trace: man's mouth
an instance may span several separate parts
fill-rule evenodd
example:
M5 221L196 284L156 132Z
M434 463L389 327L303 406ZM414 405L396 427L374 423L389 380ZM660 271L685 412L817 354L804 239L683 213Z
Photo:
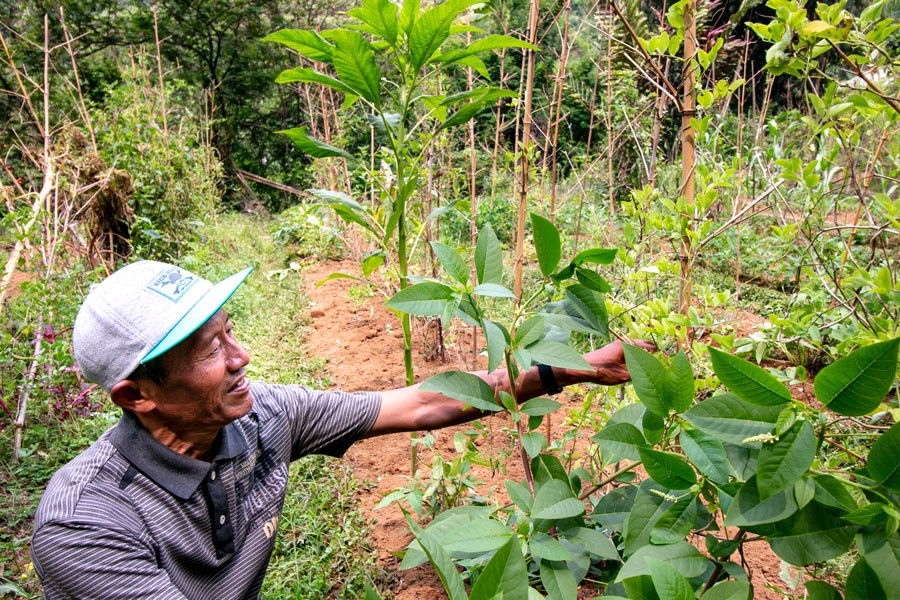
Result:
M232 387L228 389L228 393L239 393L244 392L248 389L249 385L249 381L245 377L241 377Z

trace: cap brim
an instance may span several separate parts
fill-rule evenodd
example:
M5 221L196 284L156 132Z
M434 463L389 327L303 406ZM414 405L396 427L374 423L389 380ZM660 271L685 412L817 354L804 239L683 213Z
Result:
M254 268L250 267L214 285L190 310L160 342L141 359L141 363L145 363L161 355L183 341L210 319L234 293Z

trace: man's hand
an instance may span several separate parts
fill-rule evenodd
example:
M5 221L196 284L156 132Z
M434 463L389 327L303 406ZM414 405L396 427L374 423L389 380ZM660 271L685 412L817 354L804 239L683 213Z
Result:
M584 358L595 368L595 374L589 380L595 383L606 385L617 385L630 381L631 377L626 367L622 342L617 340L603 347L585 354ZM628 340L631 344L654 353L657 349L654 343L643 340Z

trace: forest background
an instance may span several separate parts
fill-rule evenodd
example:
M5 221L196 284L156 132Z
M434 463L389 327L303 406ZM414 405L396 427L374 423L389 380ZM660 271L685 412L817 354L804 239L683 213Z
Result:
M254 376L328 385L322 365L279 344L303 326L302 301L283 307L279 299L305 264L333 258L353 258L359 265L348 301L395 296L407 339L413 326L428 332L430 353L484 351L493 363L498 332L505 332L506 357L525 362L540 353L524 332L525 312L498 306L506 296L480 289L489 302L462 314L463 325L444 314L450 298L471 298L474 284L495 284L522 300L524 288L566 309L581 327L565 340L578 349L615 337L652 338L670 356L684 357L695 380L690 398L706 408L724 382L738 397L741 386L709 346L764 367L760 371L790 391L790 406L775 413L747 412L747 421L780 440L805 439L815 426L814 457L785 485L771 483L763 499L783 495L789 482L797 515L740 516L740 538L707 540L709 557L689 584L697 593L711 588L728 570L723 546L734 551L748 534L826 544L828 556L785 552L785 590L805 578L848 589L896 590L899 516L893 471L867 465L870 452L890 456L900 435L897 429L898 246L900 243L897 2L453 2L454 24L418 64L429 87L406 97L402 71L387 68L393 57L403 55L388 37L355 57L378 51L379 70L350 72L330 53L353 36L326 33L366 18L355 2L0 2L4 266L0 291L0 475L5 497L0 513L0 592L31 597L40 592L27 555L31 521L39 494L51 474L116 420L104 395L83 381L70 353L71 324L86 288L119 265L139 257L177 262L213 279L251 262L260 268L254 290L262 299L238 296L235 310L247 319L251 346L261 348ZM648 485L663 484L655 515L638 532L624 523L599 519L616 544L616 557L584 550L591 566L575 569L570 547L564 555L529 536L531 583L554 596L568 597L569 575L625 595L660 592L681 557L663 553L648 561L638 547L684 548L649 534L665 512L674 527L686 524L684 503L672 499L673 489L717 509L740 497L738 485L753 481L766 442L717 430L687 404L657 407L640 381L622 390L619 403L647 408L650 417L631 415L639 438L625 428L594 438L583 432L611 424L613 411L581 414L558 443L538 431L538 409L528 428L511 426L526 461L558 452L568 467L574 456L596 456L587 480L623 484L620 500L654 497ZM390 583L345 550L364 542L366 523L350 519L340 527L346 535L278 548L270 595L358 594L368 584L390 594ZM487 459L462 443L461 459L442 461L443 475L431 471L392 496L422 517L479 501L465 465ZM861 348L880 347L888 358L870 358L877 403L811 393L815 375ZM304 462L291 471L298 483L345 502L355 484L349 475L321 461ZM684 447L691 430L711 434L723 448L709 467ZM470 584L477 583L496 547L454 558ZM503 248L513 271L489 281L479 244ZM596 563L641 557L621 581L604 579ZM687 465L701 477L673 478L682 465L648 466L689 453ZM308 511L321 520L336 507L289 501L288 511ZM633 460L651 472L643 487L619 461ZM314 573L301 593L286 572L300 567ZM871 568L886 546L894 558L888 571ZM852 515L837 532L810 523ZM823 482L846 474L846 498ZM686 532L717 531L696 514ZM480 315L503 314L509 327L497 329ZM646 366L651 381L657 364L636 356L629 367ZM511 522L531 516L532 505L518 505ZM749 370L742 376L765 387L771 380ZM586 248L618 248L615 260ZM663 356L662 373L684 366ZM460 331L478 325L463 349ZM370 38L383 32L369 25L357 28ZM551 341L550 316L538 342ZM322 35L272 34L297 29Z

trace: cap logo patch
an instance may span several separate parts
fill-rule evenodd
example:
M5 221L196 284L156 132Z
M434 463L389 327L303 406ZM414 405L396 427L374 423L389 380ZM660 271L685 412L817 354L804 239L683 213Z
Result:
M199 278L190 273L182 270L177 267L169 267L161 272L148 284L147 288L165 297L174 302L178 302L183 297L185 293Z

